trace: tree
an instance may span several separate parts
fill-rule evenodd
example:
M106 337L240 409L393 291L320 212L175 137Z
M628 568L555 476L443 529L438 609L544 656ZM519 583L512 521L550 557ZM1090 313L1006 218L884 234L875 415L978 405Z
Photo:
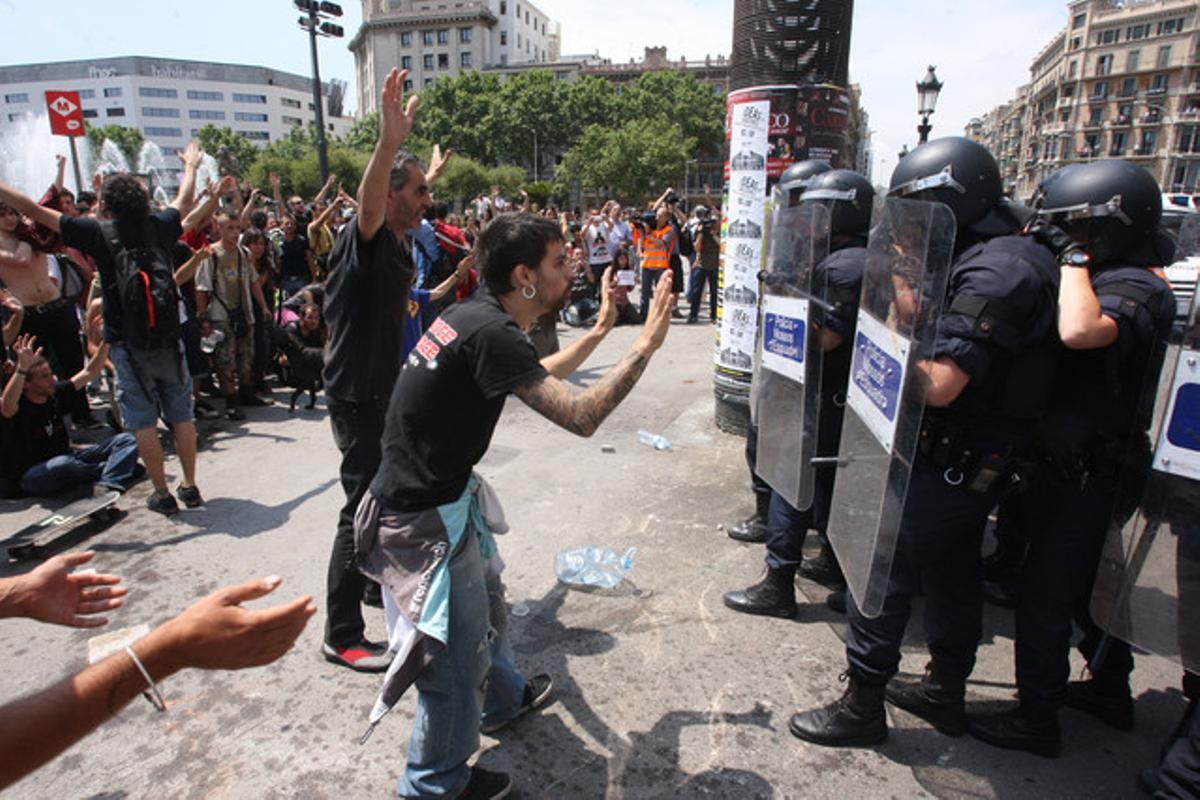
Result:
M96 127L88 127L87 132L87 138L92 159L99 159L103 142L108 139L118 146L127 161L130 165L136 164L137 158L144 141L142 133L136 128L112 124L106 126Z
M648 119L631 119L618 128L606 128L599 125L589 126L565 156L556 177L556 193L565 194L572 183L577 182L584 188L600 190L626 201L641 202L658 194L685 172L687 162L695 150L695 139L683 135L680 125L656 116Z
M245 137L235 132L228 127L218 127L210 123L197 131L196 138L203 151L219 159L222 148L226 148L231 156L237 160L239 177L246 174L259 155L259 150Z
M444 173L433 189L436 199L447 201L469 201L481 193L486 192L491 184L489 170L482 164L468 156L456 153L449 162Z
M526 180L526 171L520 167L510 165L494 167L488 171L489 186L494 185L499 186L502 194L507 198L512 200L519 195L519 189Z
M708 150L722 142L725 111L723 96L714 92L711 86L700 81L693 75L677 71L656 71L643 73L621 93L619 103L619 118L627 120L659 117L676 123L685 137L693 138L698 146Z
M421 93L421 105L415 125L415 133L424 139L486 163L494 163L497 157L497 150L494 109L501 96L501 84L496 76L468 70L453 78L445 77L439 79Z
M349 131L343 136L336 139L336 143L349 149L368 153L372 151L378 139L379 129L379 117L377 111L373 111L357 120Z
M606 127L615 127L619 122L620 100L612 83L594 75L582 77L567 86L566 97L567 115L571 123L572 143L589 125L596 124Z
M532 168L535 146L542 151L568 148L573 138L572 123L567 104L567 90L564 82L557 80L549 70L535 69L515 75L502 85L497 99L483 125L488 129L494 151L493 163L510 162Z

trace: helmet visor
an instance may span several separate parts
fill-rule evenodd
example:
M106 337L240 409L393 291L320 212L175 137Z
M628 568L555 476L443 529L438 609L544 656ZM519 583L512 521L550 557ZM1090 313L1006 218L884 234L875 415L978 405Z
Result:
M1116 219L1128 226L1133 226L1133 221L1122 209L1122 195L1115 195L1105 203L1095 204L1082 203L1074 205L1039 209L1039 216L1046 218L1055 217L1067 221L1072 221L1099 218L1111 218Z
M856 189L839 190L837 189L811 189L804 192L800 199L802 202L828 200L850 202L854 202L856 198Z
M951 165L947 164L942 170L937 173L920 177L906 183L898 185L889 191L889 195L903 198L933 189L948 188L965 195L967 191L965 187L954 179Z

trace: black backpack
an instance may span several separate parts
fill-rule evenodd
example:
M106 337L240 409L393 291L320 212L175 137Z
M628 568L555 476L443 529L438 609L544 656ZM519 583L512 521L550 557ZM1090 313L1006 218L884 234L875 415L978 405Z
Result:
M156 244L156 232L147 220L143 222L142 247L126 247L121 243L114 223L107 221L100 223L111 248L122 319L121 331L123 342L132 348L144 350L177 347L181 328L178 307L178 295L174 277L174 269L168 252Z

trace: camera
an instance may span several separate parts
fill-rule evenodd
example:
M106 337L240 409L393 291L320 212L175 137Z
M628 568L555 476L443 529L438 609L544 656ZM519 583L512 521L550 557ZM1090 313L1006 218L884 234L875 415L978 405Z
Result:
M655 226L657 221L657 216L655 212L643 212L636 217L635 221L646 226L651 227Z
M675 205L679 203L679 197L673 190L667 194L665 198L665 202L669 205Z

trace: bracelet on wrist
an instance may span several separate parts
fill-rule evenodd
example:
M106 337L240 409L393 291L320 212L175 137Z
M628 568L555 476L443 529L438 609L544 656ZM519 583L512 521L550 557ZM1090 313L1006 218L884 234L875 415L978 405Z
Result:
M163 698L158 688L147 670L130 646L125 646L124 650L130 658L135 666L142 675L148 685L148 689L142 691L142 696L146 698L156 710L161 713L165 713L167 709Z

